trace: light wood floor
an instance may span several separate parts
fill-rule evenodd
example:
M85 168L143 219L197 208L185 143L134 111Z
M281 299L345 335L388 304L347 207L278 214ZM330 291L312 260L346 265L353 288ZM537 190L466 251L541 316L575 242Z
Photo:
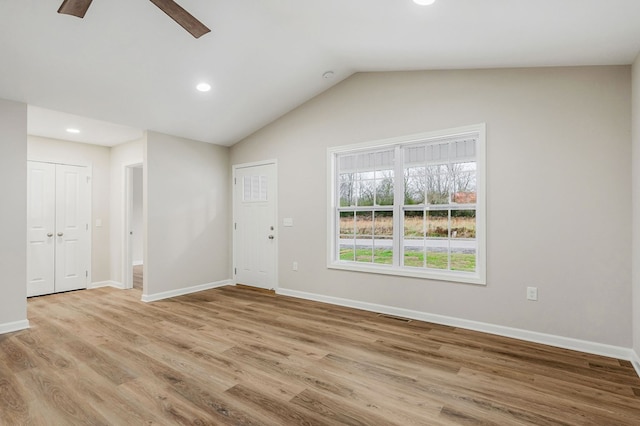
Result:
M97 289L35 298L28 301L31 329L0 336L0 425L140 425L209 424L250 425L394 425L511 424L640 425L640 381L629 362L595 356L432 324L381 317L371 313L263 293L244 288L227 287L149 304L140 303L140 290Z
M143 265L134 265L132 269L133 269L133 288L135 289L139 289L141 292L143 289Z

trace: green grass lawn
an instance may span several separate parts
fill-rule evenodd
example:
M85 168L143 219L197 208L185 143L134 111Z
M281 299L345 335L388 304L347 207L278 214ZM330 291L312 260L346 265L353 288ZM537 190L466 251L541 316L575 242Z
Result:
M382 264L392 264L393 254L392 250L386 249L356 249L354 259L354 249L340 249L340 260ZM451 253L451 270L460 271L474 272L476 259L475 254L457 253ZM448 258L447 253L442 253L428 252L426 260L426 267L434 269L442 269L446 270L448 265ZM404 265L412 267L425 267L425 262L424 253L416 251L405 251Z

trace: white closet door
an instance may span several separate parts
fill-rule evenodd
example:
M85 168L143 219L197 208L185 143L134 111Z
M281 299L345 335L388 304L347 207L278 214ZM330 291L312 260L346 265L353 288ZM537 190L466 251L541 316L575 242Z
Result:
M90 219L90 186L87 167L72 166L35 162L27 162L28 178L27 234L28 242L27 265L27 293L28 297L87 288L90 257L89 223Z
M28 297L51 293L55 291L54 282L55 219L55 164L28 162L27 168L28 174L28 206L27 229L28 264L27 275L27 293Z
M86 167L56 165L56 231L55 235L56 243L55 266L55 291L59 292L87 288L89 257L89 234L88 230L90 213L89 208L89 181Z

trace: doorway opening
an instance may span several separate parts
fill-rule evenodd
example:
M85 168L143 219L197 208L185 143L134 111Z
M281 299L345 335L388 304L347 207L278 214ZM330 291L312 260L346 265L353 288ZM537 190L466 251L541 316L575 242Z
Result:
M143 203L143 165L140 163L125 166L125 209L124 228L123 273L124 289L136 289L142 292L144 287L144 236Z

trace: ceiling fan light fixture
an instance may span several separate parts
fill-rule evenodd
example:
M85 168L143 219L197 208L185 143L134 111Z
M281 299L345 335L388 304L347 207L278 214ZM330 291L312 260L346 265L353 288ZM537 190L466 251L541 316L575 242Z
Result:
M173 0L149 0L154 4L172 19L186 30L196 39L211 31L210 29L179 5ZM92 2L92 0L64 0L59 9L58 13L70 15L83 18Z
M414 3L418 5L426 6L427 5L431 5L435 3L435 0L413 0Z
M203 82L204 83L199 83L196 87L197 90L201 92L207 92L211 90L211 85Z

